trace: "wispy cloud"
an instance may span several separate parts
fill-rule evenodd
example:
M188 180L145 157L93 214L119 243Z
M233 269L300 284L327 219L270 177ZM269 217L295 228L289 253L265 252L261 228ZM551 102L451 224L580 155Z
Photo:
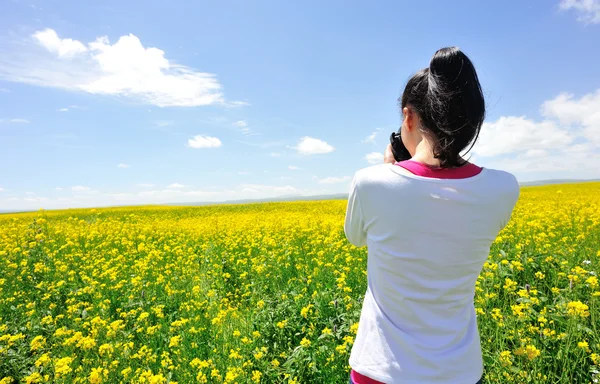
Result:
M238 142L247 145L255 147L259 147L264 149L283 146L285 144L284 143L280 141L260 142L256 143L239 140L236 141ZM270 154L273 155L273 153Z
M38 45L29 44L14 51L0 59L0 78L11 81L75 91L81 91L94 94L126 97L137 101L162 107L182 106L187 107L210 105L222 105L228 107L244 106L247 102L225 101L221 85L214 74L202 72L169 60L161 49L153 47L144 47L138 37L132 34L122 36L112 44L106 36L98 37L95 41L85 44L75 39L59 37L56 31L48 28L34 33L31 41Z
M223 146L221 140L215 137L199 135L197 135L187 141L189 147L198 149L201 148L215 148Z
M369 135L363 140L362 139L362 143L369 144L376 144L376 138L379 133L382 129L380 128L378 128Z
M77 192L86 192L91 190L92 189L86 186L82 186L78 185L76 186L71 187L71 190Z
M578 15L578 20L586 24L595 24L600 23L600 0L561 0L559 6L561 10L565 11L570 10L574 10Z
M384 156L382 153L378 152L372 152L365 155L365 161L366 159L369 164L378 164L383 163Z
M321 184L333 184L346 182L350 180L351 178L348 176L344 176L340 177L328 177L320 179L317 181Z
M173 183L169 185L166 187L169 189L181 189L185 187L185 185L177 183Z
M253 130L249 127L247 122L244 120L240 120L233 123L233 124L237 129L240 132L247 136L253 136L260 135L260 133L258 133Z
M70 106L57 109L58 112L67 112L73 109L84 109L86 108L76 105L70 105Z
M85 193L75 193L55 198L49 198L33 196L25 197L4 197L0 194L0 209L31 209L36 210L40 208L62 208L112 206L117 205L150 204L189 202L222 202L232 200L249 199L254 198L259 199L286 196L311 196L346 191L346 187L341 185L333 187L329 186L322 188L300 188L286 183L282 185L272 185L243 183L234 187L216 187L200 189L195 189L187 187L181 188L145 189L134 192L111 192L89 191Z
M306 136L301 138L299 142L295 148L299 154L306 155L324 154L332 152L336 149L326 142L322 140Z
M0 119L0 125L1 123L8 124L26 124L30 123L30 121L26 119L20 118L14 118L10 119Z
M130 168L130 165L122 163L121 163L116 166L119 168Z
M288 168L290 170L301 170L301 168L297 166L291 165L289 165Z
M138 186L136 187L145 188L153 188L154 186L154 184L148 183L141 183L136 185Z
M9 89L5 88L0 88L0 93L9 93L10 91Z
M4 188L0 187L0 192L3 192L4 190Z
M164 127L173 125L174 123L174 121L156 121L155 124L160 127Z

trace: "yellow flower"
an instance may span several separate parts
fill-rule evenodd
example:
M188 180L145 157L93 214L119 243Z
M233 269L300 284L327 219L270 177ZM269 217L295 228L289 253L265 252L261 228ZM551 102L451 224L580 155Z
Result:
M279 328L282 329L287 325L287 320L283 320L279 322L275 325Z
M514 354L517 355L524 355L530 360L532 360L539 356L542 353L535 346L531 345L527 345L526 347L522 347L516 350L515 350Z
M88 379L89 379L90 384L99 384L103 383L103 379L108 375L108 370L104 368L99 367L97 368L92 368L91 372Z
M499 359L502 365L505 366L510 366L514 363L512 363L511 352L509 351L503 351L500 353L500 357Z
M43 353L35 362L35 366L37 367L44 366L50 362L51 362L50 354L48 353Z
M505 283L503 287L507 292L513 292L516 290L517 284L516 282L507 277L506 279L505 277Z
M577 348L584 349L587 353L591 352L590 348L589 347L588 342L584 340L585 341L578 342L577 346L579 347Z
M332 335L332 330L326 327L322 330L322 335Z
M302 308L300 313L302 317L306 319L310 313L313 306L314 305L310 304L305 307Z
M309 347L311 344L310 340L309 340L305 338L303 338L300 343L301 346L305 347Z
M24 378L26 379L25 380L26 384L39 383L41 383L43 379L43 378L40 373L36 372L34 372Z
M30 349L31 351L35 351L44 347L46 340L43 336L39 336L39 335L32 339L30 345Z
M176 347L180 344L181 340L181 336L177 335L170 338L169 346L170 348L175 347Z
M274 367L278 367L280 364L278 360L276 359L275 359L271 361L271 363Z
M251 378L253 382L258 383L260 382L262 374L260 371L254 370L252 373L252 378Z
M65 357L57 360L55 364L55 374L58 378L59 377L66 375L71 372L72 372L72 369L70 365L73 361L73 358L69 357Z
M567 304L567 313L574 316L585 317L589 316L589 309L588 305L584 304L580 301L572 301Z

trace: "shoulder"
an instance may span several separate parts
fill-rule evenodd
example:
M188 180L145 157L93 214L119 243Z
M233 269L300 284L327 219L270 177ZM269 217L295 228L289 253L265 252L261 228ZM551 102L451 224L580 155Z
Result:
M512 197L518 197L520 190L520 186L517 179L513 174L506 171L488 168L486 168L487 178L489 182L490 187L500 192L504 192Z
M363 185L384 182L388 182L394 179L398 179L398 174L392 171L392 167L398 167L392 164L380 164L371 166L361 169L356 172L354 176L354 180L355 184L359 185ZM401 169L400 167L397 168Z

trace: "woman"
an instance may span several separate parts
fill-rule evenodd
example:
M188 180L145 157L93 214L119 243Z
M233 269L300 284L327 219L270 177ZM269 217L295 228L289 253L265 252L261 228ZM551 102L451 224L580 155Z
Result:
M425 383L456 384L475 384L480 382L483 372L482 355L473 300L476 280L488 256L491 244L508 221L519 195L519 186L514 176L506 172L479 167L463 159L460 154L476 141L484 119L485 103L475 68L467 56L456 47L437 50L428 67L415 74L408 82L400 99L403 120L399 137L410 154L410 160L396 162L390 145L386 150L385 163L358 171L353 179L345 221L345 234L354 246L368 246L368 286L365 296L358 330L349 361L352 368L350 382L357 384L384 383L421 384Z

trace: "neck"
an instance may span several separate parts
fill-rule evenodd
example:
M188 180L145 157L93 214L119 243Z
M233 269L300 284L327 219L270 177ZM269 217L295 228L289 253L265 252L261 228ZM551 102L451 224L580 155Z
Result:
M440 167L440 161L434 157L433 152L433 146L427 139L423 137L419 142L416 147L415 152L412 157L411 160L427 165L431 167ZM460 162L464 162L464 160L459 157Z

